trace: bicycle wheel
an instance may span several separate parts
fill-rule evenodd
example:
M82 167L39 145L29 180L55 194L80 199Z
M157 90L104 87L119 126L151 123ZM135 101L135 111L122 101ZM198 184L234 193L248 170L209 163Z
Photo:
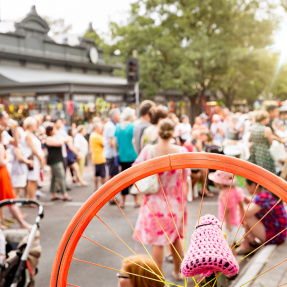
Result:
M221 170L246 178L264 187L273 193L286 203L287 201L287 183L273 174L262 168L245 161L230 157L215 154L201 153L184 153L164 156L147 161L137 165L121 173L110 180L92 195L78 211L70 223L63 236L57 251L53 266L50 284L51 287L80 286L73 282L67 281L72 260L73 261L88 263L92 264L96 268L105 267L98 263L93 263L82 260L78 260L73 257L77 246L81 238L88 239L82 235L93 218L99 219L98 215L105 205L118 194L121 190L142 179L151 175L173 170L183 169L188 168ZM203 195L200 204L199 217L202 210L203 200ZM97 286L94 281L90 286ZM118 269L112 268L107 267L113 271ZM96 237L101 238L101 235L96 234ZM89 241L96 243L97 239ZM105 244L97 244L102 247ZM77 273L76 269L71 273ZM79 270L79 274L83 274Z

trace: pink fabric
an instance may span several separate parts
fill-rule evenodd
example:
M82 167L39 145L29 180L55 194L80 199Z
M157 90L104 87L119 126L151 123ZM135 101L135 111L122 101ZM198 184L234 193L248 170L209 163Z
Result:
M239 266L226 240L225 239L218 220L212 215L206 215L201 217L199 223L192 236L189 248L183 260L181 267L182 274L186 277L191 277L202 274L206 277L210 277L213 272L223 272L226 276L230 275L233 276L239 273Z
M182 189L182 174L181 170L174 170L158 174L162 184L170 207L177 227L179 232L180 237L183 237L183 222ZM144 244L149 244L163 246L170 243L164 233L146 204L143 201L137 221L135 229ZM172 243L179 238L171 215L161 188L159 186L159 191L155 194L145 195L145 199L157 218ZM144 148L137 159L134 164L137 164L146 160L147 156L147 149ZM190 169L184 169L183 176L184 183L183 187L185 190L185 184L190 173ZM184 190L184 220L186 225L187 220L186 195ZM181 152L186 152L186 149L179 147ZM133 237L136 241L138 239L135 233Z
M230 194L227 207L229 208L230 214L230 224L235 226L239 226L241 221L240 215L239 214L239 210L238 206L239 202L243 202L244 200L244 190L241 188L237 187L233 187L230 192ZM219 208L219 217L220 221L222 221L224 213L225 206L228 198L229 188L228 188L221 190L218 200Z

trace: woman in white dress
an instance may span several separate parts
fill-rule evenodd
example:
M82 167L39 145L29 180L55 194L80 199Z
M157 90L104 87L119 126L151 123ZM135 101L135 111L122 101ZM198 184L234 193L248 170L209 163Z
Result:
M10 153L12 157L11 168L11 177L12 185L17 199L18 198L20 197L21 190L26 188L27 182L28 170L28 166L33 166L33 161L28 159L23 156L23 144L24 144L25 147L25 143L22 142L25 141L26 134L23 129L23 128L19 126L12 130L15 140L14 146L10 145Z
M27 117L24 122L24 128L26 132L25 142L26 144L25 152L24 156L29 159L33 159L33 169L29 169L28 173L26 191L26 197L30 199L35 199L35 193L37 189L37 182L40 178L40 169L44 167L45 161L44 154L41 145L41 141L33 134L37 129L37 121L31 117Z

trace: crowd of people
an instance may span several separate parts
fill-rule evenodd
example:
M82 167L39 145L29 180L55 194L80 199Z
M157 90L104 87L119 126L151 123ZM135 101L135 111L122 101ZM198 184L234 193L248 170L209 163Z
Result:
M87 185L83 177L85 166L91 162L94 169L94 190L96 190L108 180L125 170L148 159L174 153L191 152L210 152L228 155L247 160L268 170L273 173L286 179L287 175L287 155L285 145L287 141L286 120L281 117L277 106L270 106L265 110L255 111L247 114L232 113L227 109L223 109L222 114L215 114L210 118L204 113L196 117L192 126L187 115L181 115L179 119L176 114L170 112L167 107L158 105L149 100L144 100L139 107L139 118L136 117L135 110L129 107L110 110L108 119L96 117L87 125L67 124L65 119L46 117L40 114L25 118L21 123L11 119L6 112L0 112L0 199L23 197L34 200L41 193L39 189L45 173L50 172L50 188L51 200L71 201L68 191L71 187L67 185L67 175L71 173L72 181L82 188ZM192 190L199 183L206 189L199 191L207 197L216 196L204 182L207 176L205 169L185 169L183 174L178 170L161 173L159 179L166 194L159 192L145 196L145 200L141 203L136 193L132 194L135 208L140 208L139 214L135 229L137 233L133 238L152 245L152 257L161 270L166 252L166 261L174 263L173 277L178 280L182 279L179 269L183 252L180 240L184 231L183 222L187 222L186 205L186 197L193 198L194 194L184 195L181 191L182 177L186 190ZM208 178L219 190L219 218L223 219L224 207L227 203L227 191L232 184L231 196L226 213L225 228L229 242L240 222L238 210L243 214L245 204L251 201L241 188L236 187L236 180L231 181L232 175L219 171L208 174ZM242 254L250 251L258 240L263 243L287 227L286 209L281 201L249 235L237 252ZM246 216L245 231L249 229L263 216L263 212L272 207L276 202L277 197L263 188L256 188L257 193ZM9 208L13 216L23 228L31 228L17 206ZM152 205L155 214L161 214L160 218L170 241L168 241L150 213L149 205ZM121 191L119 206L124 210L126 203L126 198L130 191L129 187ZM251 193L255 191L256 183L246 181L246 190ZM285 231L278 237L270 243L282 243L286 237ZM170 210L163 208L168 200L174 218L169 217ZM4 216L2 211L0 215L3 223ZM177 228L171 228L175 222Z

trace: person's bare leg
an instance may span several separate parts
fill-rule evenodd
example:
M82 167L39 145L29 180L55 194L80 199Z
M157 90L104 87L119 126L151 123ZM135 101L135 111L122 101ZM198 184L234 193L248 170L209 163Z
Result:
M165 246L165 258L172 256L171 245L169 244Z
M75 175L79 182L81 186L85 186L85 184L80 173L78 164L76 163L78 162L76 162L71 165L71 166L75 174Z
M202 190L204 189L204 185L205 187L205 191L204 192L205 196L209 197L213 197L215 195L209 191L206 183L206 187L205 184L207 172L207 170L203 169L201 171L201 176L200 181L202 185Z
M260 222L253 228L253 227L258 221L258 218L255 216L246 216L245 219L245 221L247 225L248 230L250 230L252 228L252 231L250 232L252 236L258 238L263 244L266 240L266 231L263 223L261 222Z
M177 239L173 244L177 251L177 253L171 245L171 251L173 258L174 270L174 274L177 276L181 275L180 274L180 272L179 272L183 254L183 249L181 244L180 239Z
M33 181L29 180L27 184L27 186L29 185L27 196L30 199L36 199L35 194L35 193L37 189L37 181Z
M95 175L94 179L95 191L98 189L98 179Z
M195 173L191 173L190 178L191 176L192 188L192 197L194 201L195 199L195 187L199 182L201 178L202 174L200 170L199 172Z
M23 188L21 188L17 187L19 188L14 188L15 195L17 199L20 198L21 190ZM24 213L20 210L22 218L24 219L28 216L27 213Z
M121 204L120 205L122 208L125 207L126 195L121 195Z
M0 209L0 219L1 221L4 220L5 216L4 218L4 211L2 206Z
M20 198L21 188L17 187L19 188L14 188L14 190L16 198Z
M159 268L161 271L163 267L163 265L164 250L163 246L160 246L152 245L151 252L153 258L155 262Z
M30 185L30 181L28 180L25 188L25 192L24 196L26 199L30 197L28 197L29 193Z
M101 179L101 185L104 185L106 181L106 179L107 178L103 177Z
M202 174L200 170L199 172L195 173L191 173L191 176L190 174L192 181L192 187L193 189L195 185L198 184L198 183L200 180L202 176Z
M20 211L19 207L15 205L10 205L9 208L12 215L18 222L21 228L26 229L30 229L33 227L23 219Z
M134 197L135 207L139 207L138 199L138 195L134 195Z
M0 229L4 230L8 228L4 225L3 226L1 222L2 222L3 219L4 221L4 215L3 208L4 207L0 208Z

